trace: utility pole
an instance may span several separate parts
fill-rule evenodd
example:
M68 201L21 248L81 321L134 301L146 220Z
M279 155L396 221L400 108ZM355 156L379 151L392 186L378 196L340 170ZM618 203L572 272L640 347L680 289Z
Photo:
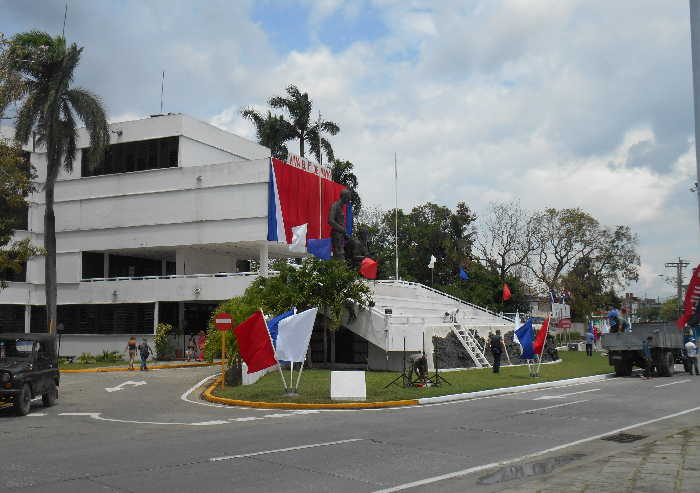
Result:
M683 270L690 264L684 260L679 257L677 262L669 262L665 263L665 268L676 268L676 281L678 304L678 311L681 315L683 311Z

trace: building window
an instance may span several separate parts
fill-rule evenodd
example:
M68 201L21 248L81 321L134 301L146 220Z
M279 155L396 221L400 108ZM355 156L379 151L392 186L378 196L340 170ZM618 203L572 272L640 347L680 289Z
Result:
M83 177L137 171L160 168L177 167L178 163L178 153L179 137L168 137L167 138L153 139L109 145L105 151L103 158L93 166L89 163L87 148L83 148L81 166Z

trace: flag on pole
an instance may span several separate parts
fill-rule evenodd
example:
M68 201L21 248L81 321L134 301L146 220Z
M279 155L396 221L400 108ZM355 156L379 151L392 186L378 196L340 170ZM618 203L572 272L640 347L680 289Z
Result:
M536 337L533 343L533 350L534 354L540 355L542 354L548 330L550 319L546 318L541 328L538 332Z
M513 340L518 344L520 344L516 332L520 327L520 319L519 312L516 312L514 320L514 327Z
M242 358L247 365L249 374L268 368L277 364L271 339L263 315L261 311L256 311L254 314L233 329L237 339L239 348L239 352Z
M434 255L432 255L431 254L430 259L428 266L429 269L434 269L435 265L436 259Z
M278 358L282 360L296 362L304 361L305 359L315 320L319 308L312 308L297 314L287 317L280 321L279 324L276 349Z
M276 347L276 343L278 335L278 325L280 321L295 314L293 309L288 311L283 313L271 319L267 324L269 333L272 340L273 346Z
M306 253L306 247L307 233L308 223L306 223L298 226L292 227L292 242L289 246L289 250L293 252L302 253Z
M503 296L502 294L503 301L506 301L510 299L512 295L511 296L511 292L507 284L504 284L503 287Z
M522 359L534 359L533 344L534 331L531 318L529 318L515 333L522 349L520 357Z
M459 277L464 280L468 280L469 278L468 274L466 273L462 267L460 267L459 270Z
M346 233L348 237L352 237L353 231L353 211L352 204L348 203L346 206L345 221L345 225Z
M366 278L371 279L376 279L377 276L378 264L377 262L367 257L363 259L359 268L359 273Z

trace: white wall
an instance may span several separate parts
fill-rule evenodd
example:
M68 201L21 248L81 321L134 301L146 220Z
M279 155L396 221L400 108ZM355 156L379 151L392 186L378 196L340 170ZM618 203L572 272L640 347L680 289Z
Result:
M200 166L204 163L219 163L223 162L245 160L243 157L189 138L182 135L179 139L179 167L187 167Z
M83 353L90 353L94 355L99 355L104 351L118 351L124 355L126 362L128 358L124 350L131 335L136 336L140 345L142 338L146 337L151 348L155 350L152 334L133 334L93 335L89 334L73 335L67 334L61 336L60 356L79 356ZM140 360L137 354L137 364L139 364Z
M227 273L231 273L235 272L235 261L234 257L225 254L208 251L198 248L180 248L176 250L176 274L200 274L219 273L223 272Z

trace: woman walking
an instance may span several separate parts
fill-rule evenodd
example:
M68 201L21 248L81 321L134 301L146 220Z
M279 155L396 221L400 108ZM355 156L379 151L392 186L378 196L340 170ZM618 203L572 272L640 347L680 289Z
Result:
M198 332L197 343L199 351L199 361L203 361L204 359L204 350L206 342L206 336L205 331L201 330Z
M129 340L125 349L128 354L129 360L129 370L131 371L135 370L134 366L135 358L137 350L137 340L133 335Z

